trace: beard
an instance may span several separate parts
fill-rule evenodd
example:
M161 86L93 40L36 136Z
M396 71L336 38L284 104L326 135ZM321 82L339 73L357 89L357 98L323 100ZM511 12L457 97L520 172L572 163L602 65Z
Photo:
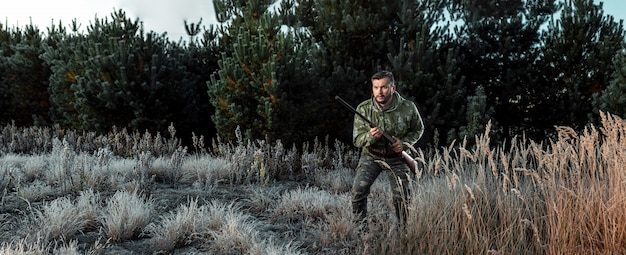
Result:
M380 104L383 105L387 104L391 99L391 95L386 96L384 95L376 95L375 97L375 101Z

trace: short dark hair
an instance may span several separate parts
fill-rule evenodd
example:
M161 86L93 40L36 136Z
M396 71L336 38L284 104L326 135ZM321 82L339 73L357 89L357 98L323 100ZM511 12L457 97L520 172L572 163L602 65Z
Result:
M377 80L385 78L388 78L391 86L394 86L395 84L394 76L392 72L383 70L383 71L376 72L371 78L373 80Z

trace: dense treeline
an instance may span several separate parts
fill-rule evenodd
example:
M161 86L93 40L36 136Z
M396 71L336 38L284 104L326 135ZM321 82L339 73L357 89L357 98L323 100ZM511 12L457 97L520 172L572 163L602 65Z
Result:
M139 19L130 19L121 9L107 18L96 18L82 31L75 22L67 28L61 24L49 26L45 33L32 25L21 28L0 24L0 124L14 122L20 126L57 124L64 128L107 133L113 126L164 133L173 124L182 140L190 140L193 134L235 140L238 126L246 138L298 143L326 136L350 141L352 115L334 102L334 96L339 95L355 105L369 96L369 75L380 69L390 69L396 74L400 92L417 103L427 127L422 144L438 145L481 132L487 122L491 120L497 139L522 134L542 140L555 124L581 127L597 121L600 110L626 117L626 59L623 23L604 13L601 5L589 0L492 0L488 1L434 0L409 1L289 0L213 0L219 24L185 23L190 38L176 42L167 39L167 35L144 31Z

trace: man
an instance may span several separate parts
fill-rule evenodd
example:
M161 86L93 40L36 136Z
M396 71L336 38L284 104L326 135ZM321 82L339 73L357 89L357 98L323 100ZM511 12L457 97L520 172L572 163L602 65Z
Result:
M372 98L361 103L356 110L374 123L376 127L371 128L367 121L355 114L353 130L353 141L356 147L362 148L352 188L353 197L352 202L353 213L362 221L367 216L367 199L372 185L383 170L387 170L393 194L393 202L398 220L402 225L406 221L408 194L408 176L410 172L409 168L401 156L401 152L406 149L403 143L415 144L423 134L423 123L417 108L413 102L404 98L397 92L393 74L388 71L379 71L371 77L372 91ZM391 144L383 136L383 131L395 138L395 142ZM385 162L391 170L375 161L379 160Z

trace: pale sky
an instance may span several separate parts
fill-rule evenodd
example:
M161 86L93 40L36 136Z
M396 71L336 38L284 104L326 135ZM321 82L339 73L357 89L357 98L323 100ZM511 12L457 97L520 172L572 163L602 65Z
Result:
M624 0L594 0L595 3L603 2L603 9L605 14L609 14L614 16L618 23L620 19L624 20L626 26L626 1Z
M23 27L30 23L30 19L43 33L53 22L57 26L60 19L66 27L73 19L82 24L81 28L88 26L96 16L100 19L106 18L110 20L112 13L120 9L124 10L131 19L139 18L143 23L145 32L154 31L160 34L166 31L169 38L176 41L180 38L188 39L184 26L184 19L191 23L196 23L202 18L202 25L216 23L215 14L211 0L55 0L2 0L2 6L0 10L0 22L8 27Z
M121 8L133 19L138 18L143 21L145 32L154 31L160 34L166 31L170 39L177 40L182 37L184 41L188 39L184 27L184 20L193 23L197 23L199 19L203 18L203 24L207 25L216 22L212 1L208 0L55 0L2 0L2 6L0 10L0 23L10 27L23 27L32 21L43 33L53 22L57 25L60 19L64 25L69 25L74 18L85 27L91 23L96 15L100 18L110 18L111 13ZM605 14L612 14L617 20L622 19L626 21L626 0L603 0ZM599 3L600 0L593 0Z

